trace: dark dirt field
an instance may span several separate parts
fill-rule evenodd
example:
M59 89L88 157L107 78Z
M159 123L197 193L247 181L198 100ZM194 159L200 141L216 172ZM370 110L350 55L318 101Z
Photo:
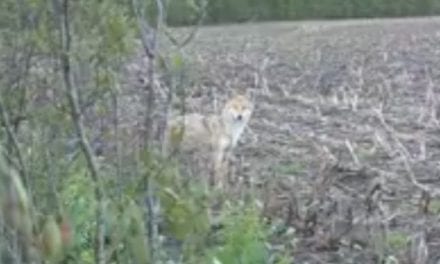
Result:
M260 192L265 214L272 222L280 221L295 230L294 263L437 263L440 259L440 223L437 218L440 211L440 135L440 129L437 117L440 76L440 18L410 18L401 19L317 22L289 22L203 27L191 44L184 49L187 54L197 59L192 62L197 72L196 84L191 91L190 110L211 111L213 93L224 99L226 89L251 89L255 95L256 107L250 126L238 148L235 161L236 175L247 180ZM281 238L273 246L288 246Z

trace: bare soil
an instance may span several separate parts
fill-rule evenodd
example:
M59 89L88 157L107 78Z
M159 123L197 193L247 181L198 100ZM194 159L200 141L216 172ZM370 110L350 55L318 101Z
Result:
M295 230L296 241L293 253L296 263L379 263L396 259L403 263L437 263L440 259L440 225L438 219L440 208L440 163L440 128L437 118L440 75L440 18L396 19L267 23L204 27L184 51L189 56L196 79L190 93L190 110L214 111L213 97L221 102L231 90L251 90L255 96L256 107L249 129L241 141L236 154L236 175L247 180L260 191L265 214L269 221L279 221ZM274 246L279 243L285 246L286 242L275 239ZM425 253L428 262L417 262L417 257L423 261Z

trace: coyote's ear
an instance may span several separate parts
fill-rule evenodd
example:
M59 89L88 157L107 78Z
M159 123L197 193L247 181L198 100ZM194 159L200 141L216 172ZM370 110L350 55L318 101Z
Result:
M235 92L235 88L233 86L230 80L226 80L224 84L224 89L226 92L226 96L229 98L235 95L234 92Z
M255 92L256 91L249 88L245 90L247 91L246 92L245 94L248 99L252 102L254 103L255 101L255 97L256 97Z
M232 98L236 96L241 94L239 90L237 88L233 87L227 87L226 91L227 98Z

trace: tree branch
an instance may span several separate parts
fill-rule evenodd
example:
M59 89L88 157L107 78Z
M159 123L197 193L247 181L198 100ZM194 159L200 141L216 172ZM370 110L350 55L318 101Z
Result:
M71 70L70 51L71 53L71 36L69 20L69 0L63 0L61 9L62 13L60 23L61 40L62 44L60 57L62 69L64 84L66 90L68 102L70 107L70 113L75 127L76 133L80 140L80 145L83 153L84 153L91 176L95 184L95 197L97 201L96 221L97 221L96 245L95 258L97 264L105 264L104 237L104 209L103 200L104 196L98 170L98 166L90 144L85 134L85 130L83 124L83 117L80 110L78 98L78 90L73 81Z
M155 102L155 61L157 57L157 44L158 32L162 24L164 15L163 14L164 8L162 0L156 0L156 3L158 14L155 28L149 25L146 19L143 5L141 6L138 0L132 0L132 7L134 10L140 31L141 39L145 54L148 58L147 81L144 87L144 101L146 106L144 124L144 136L140 145L141 149L149 147L152 132L153 122L152 118ZM149 251L153 264L155 261L155 253L158 249L157 242L158 231L157 214L158 202L155 198L155 186L154 181L150 174L145 183L145 193L146 214L148 234L149 245L150 245Z

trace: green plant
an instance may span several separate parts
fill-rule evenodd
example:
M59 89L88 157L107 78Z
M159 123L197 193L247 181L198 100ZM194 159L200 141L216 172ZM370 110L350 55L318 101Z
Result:
M266 244L268 237L268 232L267 228L262 222L257 210L253 207L249 205L243 208L239 207L232 209L225 218L225 228L219 233L220 244L208 254L209 262L214 263L211 261L215 260L219 263L238 264L249 264L268 263L269 253Z
M299 173L304 170L304 168L303 164L297 163L288 163L286 164L280 164L277 166L276 166L274 170L278 173L284 175L295 175Z
M393 251L405 249L407 245L408 241L408 236L405 234L401 232L395 231L397 232L390 232L387 236L387 244L390 248Z

